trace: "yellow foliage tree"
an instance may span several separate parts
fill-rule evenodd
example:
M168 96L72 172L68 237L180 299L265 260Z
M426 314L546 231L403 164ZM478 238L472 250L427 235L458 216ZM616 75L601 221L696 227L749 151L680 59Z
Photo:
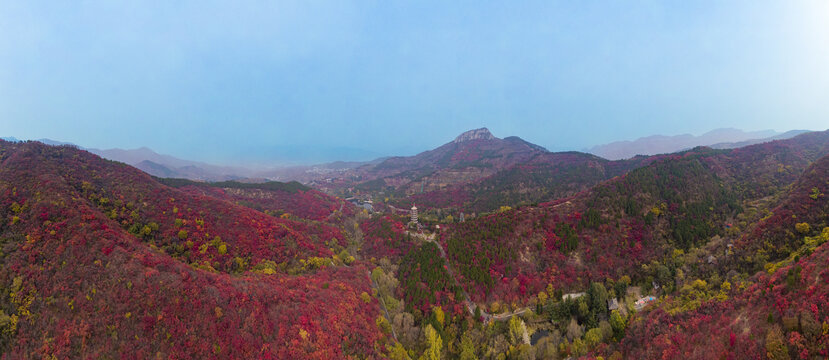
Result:
M387 349L389 352L389 358L392 360L411 360L411 358L406 350L401 343L397 342L392 346L387 345Z
M790 359L784 336L779 326L776 325L770 329L766 335L765 346L768 358L774 360L786 360Z
M424 333L428 346L421 358L428 360L441 360L441 350L443 342L440 336L436 331L431 325L432 324L427 324L424 329Z
M375 320L376 324L381 330L384 334L391 334L392 331L391 326L387 319L382 315L380 315Z
M542 291L538 294L537 299L538 304L541 306L545 305L548 299L548 297L547 293Z
M437 306L432 309L435 316L435 319L442 325L440 326L445 326L445 314L441 307Z
M811 229L809 224L805 222L801 223L797 223L795 226L796 231L801 234L805 234L809 233Z

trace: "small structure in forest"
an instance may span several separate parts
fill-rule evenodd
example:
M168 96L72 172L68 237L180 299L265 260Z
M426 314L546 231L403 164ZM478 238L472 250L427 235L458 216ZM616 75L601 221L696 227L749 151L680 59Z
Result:
M612 300L608 300L608 309L611 311L620 309L619 308L619 304L617 299L615 298L610 299Z
M643 308L649 303L656 300L656 298L652 296L648 296L638 299L634 304L634 306L637 311L641 310Z
M583 292L579 292L577 293L571 293L565 294L562 296L562 300L566 300L569 299L574 300L585 295L587 293Z
M416 206L414 204L411 209L411 223L416 225L417 223L418 225L418 210Z

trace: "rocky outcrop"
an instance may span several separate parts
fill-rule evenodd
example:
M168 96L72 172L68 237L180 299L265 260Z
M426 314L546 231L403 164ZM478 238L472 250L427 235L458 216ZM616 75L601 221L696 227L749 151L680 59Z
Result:
M481 128L479 129L471 130L463 133L454 139L453 143L458 143L475 140L492 140L497 138L492 135L487 128Z

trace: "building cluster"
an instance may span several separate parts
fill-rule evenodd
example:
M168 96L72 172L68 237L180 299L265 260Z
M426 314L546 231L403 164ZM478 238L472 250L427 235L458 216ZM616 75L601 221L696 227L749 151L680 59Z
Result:
M350 202L354 205L367 211L370 213L374 211L373 206L373 201L369 199L364 199L356 197L350 197L345 200Z

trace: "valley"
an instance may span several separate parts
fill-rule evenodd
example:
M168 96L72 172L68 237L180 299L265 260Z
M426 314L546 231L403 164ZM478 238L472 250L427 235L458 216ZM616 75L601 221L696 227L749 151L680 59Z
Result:
M139 170L69 146L50 146L35 142L0 142L1 244L0 348L8 359L46 354L58 357L144 357L375 358L414 359L439 354L440 358L659 358L761 357L773 351L819 357L826 355L829 292L826 288L827 192L829 185L829 132L813 132L786 139L729 150L697 148L679 153L612 161L578 153L552 153L516 138L498 139L483 128L460 136L454 142L411 158L395 158L359 169L326 193L299 183L202 182L151 177ZM417 224L406 209L418 205ZM371 210L351 203L370 200Z
M282 360L829 360L829 0L691 2L677 1L223 1L92 1L0 1L0 360L278 359Z

